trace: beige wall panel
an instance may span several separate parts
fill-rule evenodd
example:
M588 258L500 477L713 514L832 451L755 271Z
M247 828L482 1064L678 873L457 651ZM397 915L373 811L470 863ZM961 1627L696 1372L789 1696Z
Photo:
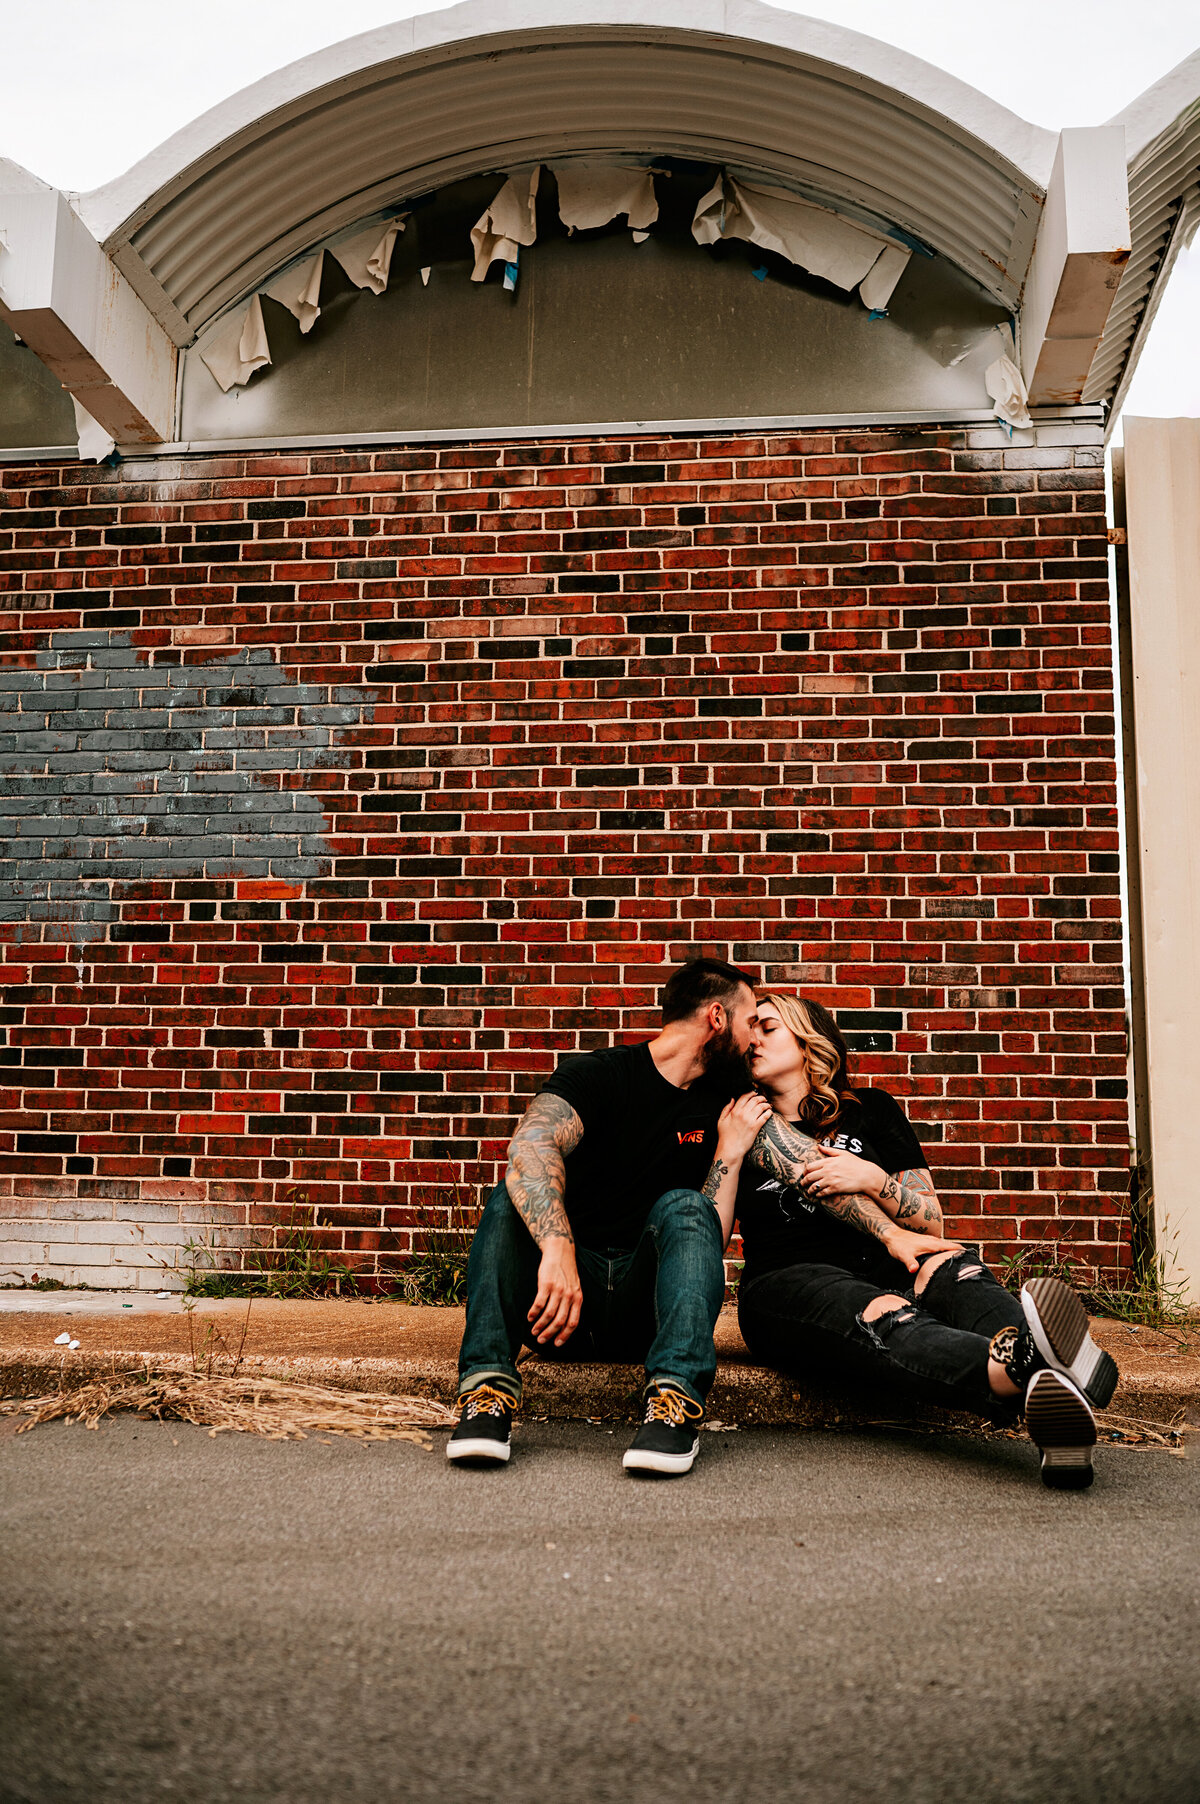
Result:
M1155 1212L1160 1248L1175 1259L1174 1275L1187 1279L1193 1301L1200 1300L1200 834L1200 419L1127 420L1124 426L1143 935L1146 990L1146 1021Z

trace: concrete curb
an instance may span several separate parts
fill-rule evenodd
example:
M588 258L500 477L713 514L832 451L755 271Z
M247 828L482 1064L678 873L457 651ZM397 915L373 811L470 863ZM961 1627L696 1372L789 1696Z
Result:
M816 1428L918 1421L927 1427L980 1427L979 1418L928 1407L915 1411L883 1397L864 1399L843 1391L803 1390L776 1372L742 1361L722 1361L709 1399L709 1419L732 1426L789 1426ZM440 1358L293 1356L278 1354L244 1356L241 1372L336 1388L452 1400L458 1381L454 1362ZM639 1366L532 1364L524 1370L524 1416L562 1420L634 1420L643 1375ZM41 1348L10 1348L0 1352L0 1398L17 1399L80 1386L106 1376L152 1368L166 1373L193 1370L191 1355L170 1352L84 1351L62 1354ZM1152 1425L1200 1424L1200 1361L1188 1358L1179 1372L1125 1375L1114 1399L1111 1413Z

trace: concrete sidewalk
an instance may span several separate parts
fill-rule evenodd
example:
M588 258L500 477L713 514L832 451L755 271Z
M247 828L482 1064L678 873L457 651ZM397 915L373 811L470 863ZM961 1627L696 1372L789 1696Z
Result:
M149 1362L163 1369L189 1369L209 1354L242 1353L242 1370L302 1382L394 1394L405 1393L453 1400L463 1311L357 1301L197 1300L189 1311L178 1294L157 1298L133 1293L0 1291L0 1397L30 1396ZM900 1402L795 1382L752 1362L738 1333L735 1310L726 1308L717 1328L718 1373L709 1402L711 1419L732 1425L805 1426L910 1420L914 1412ZM1200 1425L1200 1329L1158 1331L1101 1320L1093 1322L1094 1337L1116 1357L1122 1376L1110 1415L1157 1425ZM643 1376L637 1367L551 1361L530 1357L524 1367L526 1415L567 1420L631 1419ZM940 1427L955 1418L930 1408L920 1418ZM64 1331L81 1342L77 1351L54 1344Z

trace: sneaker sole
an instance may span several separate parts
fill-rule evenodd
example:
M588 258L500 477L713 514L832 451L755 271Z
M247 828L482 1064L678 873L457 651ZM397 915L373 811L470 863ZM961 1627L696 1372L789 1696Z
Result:
M622 1462L625 1471L647 1473L662 1476L673 1476L685 1474L693 1467L699 1448L699 1436L688 1453L672 1454L630 1449L625 1452Z
M512 1445L482 1438L477 1440L448 1441L446 1451L447 1457L452 1463L471 1462L486 1464L501 1464L509 1462Z
M1097 1435L1094 1417L1086 1399L1076 1387L1057 1372L1044 1369L1033 1375L1026 1397L1025 1414L1028 1433L1041 1452L1041 1474L1044 1485L1052 1489L1079 1490L1090 1486L1094 1477L1092 1457Z
M1043 1358L1081 1390L1094 1408L1106 1408L1118 1383L1118 1369L1114 1360L1096 1344L1090 1335L1086 1310L1077 1295L1065 1284L1053 1278L1033 1279L1022 1287L1020 1300L1030 1331Z

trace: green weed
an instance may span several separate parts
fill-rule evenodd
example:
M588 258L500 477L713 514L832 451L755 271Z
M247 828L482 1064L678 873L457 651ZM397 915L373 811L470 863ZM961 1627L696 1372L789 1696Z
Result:
M1162 1250L1148 1255L1143 1252L1128 1279L1113 1284L1098 1277L1091 1268L1072 1260L1063 1241L1038 1241L999 1261L1001 1281L1015 1293L1030 1279L1049 1275L1070 1284L1077 1290L1091 1313L1131 1324L1156 1328L1197 1325L1198 1311L1186 1301L1187 1283L1173 1275L1175 1238L1164 1221Z
M1175 1247L1179 1231L1172 1228L1168 1217L1164 1216L1155 1247L1150 1251L1147 1235L1134 1236L1135 1266L1129 1281L1115 1286L1099 1283L1090 1286L1086 1299L1093 1312L1127 1323L1157 1328L1200 1326L1200 1312L1187 1300L1188 1282L1176 1274L1177 1261Z
M480 1191L452 1182L445 1190L421 1197L415 1205L418 1218L413 1235L413 1251L394 1275L394 1287L389 1294L391 1299L415 1305L456 1306L465 1303L467 1264L471 1243L484 1206Z
M1014 1293L1019 1292L1023 1284L1034 1278L1045 1277L1057 1278L1078 1288L1082 1288L1075 1266L1069 1256L1063 1252L1064 1242L1042 1240L1021 1248L1013 1255L1002 1255L998 1261L1000 1281Z
M244 1252L242 1269L219 1267L213 1246L190 1240L184 1250L189 1262L184 1294L191 1297L221 1298L254 1296L301 1299L359 1295L359 1280L352 1267L332 1257L318 1246L311 1208L305 1193L291 1192L288 1221L269 1230Z
M29 1280L18 1279L17 1283L0 1285L0 1289L32 1290L46 1292L65 1290L85 1290L91 1288L85 1283L70 1285L63 1281L52 1278L42 1278L35 1272Z

